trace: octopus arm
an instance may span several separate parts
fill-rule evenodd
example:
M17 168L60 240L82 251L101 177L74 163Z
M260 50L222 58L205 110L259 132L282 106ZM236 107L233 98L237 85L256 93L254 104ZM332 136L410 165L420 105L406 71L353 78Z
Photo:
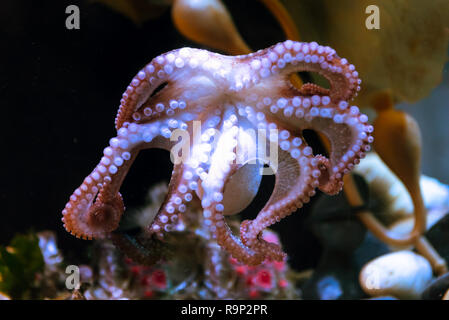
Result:
M143 144L145 147L170 148L170 143L163 137L159 135L154 137L151 143L143 143L141 139L147 131L143 130L139 131L137 127L132 126L128 129L122 128L119 132L118 136L111 139L108 147L104 149L103 156L98 164L95 168L84 180L80 187L76 189L70 197L69 201L62 212L63 216L62 220L67 231L80 238L90 239L97 238L103 238L118 227L122 215L125 209L119 190L131 166Z
M193 197L192 188L192 181L189 181L189 176L184 174L186 166L182 164L176 164L174 167L168 189L168 193L155 218L149 227L148 227L150 234L156 234L162 240L164 232L168 232L172 230L174 225L178 220L180 215L186 211L186 204L191 201Z
M242 134L238 127L238 117L233 108L229 108L225 115L221 130L222 133L217 140L217 144L211 157L211 164L208 169L208 173L201 182L203 192L201 204L203 208L203 214L205 223L209 228L217 242L237 259L249 265L255 265L261 263L265 257L263 253L255 251L242 243L239 238L234 235L225 221L223 213L225 209L224 204L224 196L226 185L234 174L243 166L246 161L234 161L238 155L236 155L236 147Z
M276 180L273 192L270 198L264 207L254 220L247 220L242 223L240 231L240 236L243 243L257 252L265 252L265 254L275 260L281 261L285 255L277 245L264 241L260 236L262 231L267 227L279 221L307 203L311 197L315 194L315 189L319 184L319 179L321 175L320 167L323 161L320 156L313 156L311 147L307 146L301 137L294 136L287 130L280 128L281 132L279 136L278 162L276 164L270 163L270 157L264 160L272 166L275 165L275 174Z

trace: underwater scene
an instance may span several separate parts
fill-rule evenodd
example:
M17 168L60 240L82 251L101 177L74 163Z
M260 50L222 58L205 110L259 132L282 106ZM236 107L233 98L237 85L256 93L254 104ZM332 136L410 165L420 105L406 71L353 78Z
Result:
M0 197L3 205L0 226L0 300L449 300L449 0L113 0L45 1L5 0L0 2L0 32L3 44L0 65L0 103L4 114L3 149Z

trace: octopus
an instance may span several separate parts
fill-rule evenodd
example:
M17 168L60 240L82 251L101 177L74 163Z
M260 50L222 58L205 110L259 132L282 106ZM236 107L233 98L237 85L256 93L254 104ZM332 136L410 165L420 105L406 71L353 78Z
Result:
M360 89L361 81L354 66L345 59L339 57L334 49L313 42L305 43L288 40L247 55L229 56L193 48L182 48L159 55L137 73L123 94L115 122L117 136L110 139L98 164L71 196L62 213L64 226L68 232L82 239L105 238L118 228L125 207L119 189L140 149L161 148L170 151L174 166L166 197L156 216L144 230L148 235L163 240L165 233L170 232L194 197L201 202L203 221L218 244L240 262L255 266L266 259L281 260L286 256L279 246L262 239L263 230L299 209L314 196L317 188L328 194L337 194L342 188L344 175L350 171L370 149L373 128L357 106L351 106L350 102ZM234 235L227 224L224 216L238 213L252 201L259 187L262 175L268 171L275 175L274 189L268 201L255 219L242 221L239 235ZM314 153L302 134L305 129L313 130L327 138L330 148L328 157ZM304 83L301 88L294 87L289 80L292 74L301 71L318 73L329 81L329 89L313 83Z

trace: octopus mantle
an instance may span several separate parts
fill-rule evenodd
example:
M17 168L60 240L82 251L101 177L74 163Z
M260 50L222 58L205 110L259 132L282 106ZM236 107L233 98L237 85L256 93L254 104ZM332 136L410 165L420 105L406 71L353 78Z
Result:
M300 208L314 195L317 187L326 193L335 194L341 190L343 175L349 172L371 147L373 127L367 123L367 116L348 103L360 89L360 80L354 66L338 56L332 48L312 43L293 42L289 40L251 54L238 56L226 56L204 50L183 48L160 55L136 74L123 95L116 120L117 136L111 139L99 163L74 192L62 213L65 228L75 236L87 239L106 237L117 228L125 208L119 189L129 169L140 150L150 148L160 148L171 150L174 167L167 196L156 217L145 231L162 239L164 233L169 231L195 195L201 199L205 224L219 244L241 262L254 265L260 263L266 258L283 259L285 255L277 245L262 240L260 235L264 229ZM232 234L224 218L224 214L234 214L247 206L257 191L261 175L246 165L256 161L259 170L267 163L276 175L274 190L269 200L255 219L241 222L240 238ZM312 129L328 138L331 150L329 158L314 154L302 136L303 129ZM289 82L289 75L299 71L316 72L328 79L331 89L308 83L297 89ZM181 150L181 161L173 161ZM179 149L181 138L183 148Z

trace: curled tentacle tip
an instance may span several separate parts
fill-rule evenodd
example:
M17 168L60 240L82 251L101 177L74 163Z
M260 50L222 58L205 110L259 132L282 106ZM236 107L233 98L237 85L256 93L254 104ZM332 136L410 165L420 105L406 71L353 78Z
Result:
M101 231L107 233L114 231L118 226L122 215L125 209L123 201L121 195L118 193L115 198L107 202L96 201L93 205L89 210L88 217L88 223L91 228L95 230Z

